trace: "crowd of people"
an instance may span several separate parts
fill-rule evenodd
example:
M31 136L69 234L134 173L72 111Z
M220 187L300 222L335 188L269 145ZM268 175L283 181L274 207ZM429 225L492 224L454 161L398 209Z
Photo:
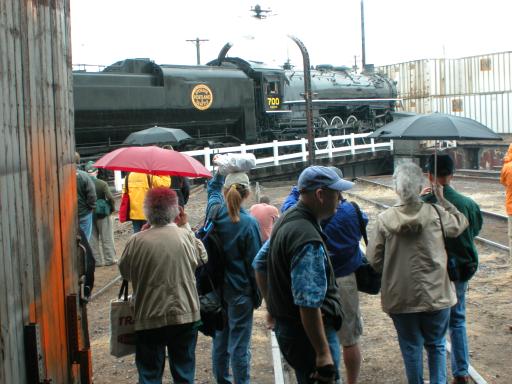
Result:
M243 208L250 196L250 182L246 173L215 174L208 182L206 218L214 221L224 256L223 282L218 289L227 318L225 325L214 333L212 343L212 371L217 383L249 383L253 312L265 299L268 327L274 330L282 355L295 372L298 383L342 383L340 362L344 367L344 383L357 383L362 363L360 341L363 331L356 272L367 261L381 276L381 303L383 311L389 315L395 328L408 382L423 383L423 349L427 350L429 383L469 383L469 358L465 314L465 299L468 283L479 265L474 240L483 225L479 207L472 199L457 192L450 183L454 172L454 162L447 154L428 161L428 184L420 167L409 161L396 167L393 180L397 203L377 216L365 251L360 244L370 219L359 207L345 198L344 192L352 188L353 183L344 179L341 171L334 167L312 166L303 170L278 212L265 195L249 209ZM125 179L124 193L130 193L130 215L135 233L128 242L119 261L121 276L132 283L135 300L136 360L140 383L161 383L167 353L174 382L193 383L195 374L195 347L201 323L201 305L196 283L196 269L209 262L205 247L189 226L185 206L188 200L188 180L131 173ZM91 166L76 175L83 191L80 219L85 233L97 234L103 251L94 251L97 263L102 266L115 262L115 252L106 238L112 225L90 216L94 208L86 194L92 188L84 176L92 179L97 198L106 200L114 211L112 196ZM448 333L452 343L450 380L447 371L445 338ZM502 175L502 182L511 176Z

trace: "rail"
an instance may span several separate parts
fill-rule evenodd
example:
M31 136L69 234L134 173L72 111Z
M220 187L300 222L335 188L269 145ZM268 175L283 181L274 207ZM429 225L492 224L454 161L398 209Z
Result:
M212 148L206 147L200 150L182 152L190 156L195 157L203 163L208 170L213 171L212 158L215 154L230 153L253 153L256 158L256 166L259 168L279 165L285 162L295 162L297 161L306 162L308 158L307 141L304 137L297 140L280 141L276 140L267 143L251 144L242 144L238 146L217 148ZM350 133L352 134L335 136L329 135L328 136L315 138L315 158L324 157L332 158L337 155L353 155L364 152L373 152L385 150L393 151L393 141L375 143L374 138L368 139L369 133ZM121 190L122 182L121 173L118 171L115 172L115 182L116 192ZM272 156L267 155L271 152Z

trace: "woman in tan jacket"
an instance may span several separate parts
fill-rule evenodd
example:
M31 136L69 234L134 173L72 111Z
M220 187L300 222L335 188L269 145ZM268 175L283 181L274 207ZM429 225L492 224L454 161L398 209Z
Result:
M423 383L423 347L427 349L428 356L430 384L446 384L446 361L445 336L448 326L450 307L456 303L455 291L447 273L447 257L444 246L442 226L446 237L456 237L468 226L467 220L456 208L443 197L441 188L434 188L439 204L435 208L430 204L422 202L419 197L423 182L422 170L414 163L404 163L397 167L393 176L395 189L400 201L378 216L376 226L367 251L367 257L370 263L377 271L382 272L382 284L381 301L384 312L388 313L394 322L409 384Z
M136 340L135 362L139 373L139 384L161 383L164 370L166 351L167 350L171 374L175 383L194 383L195 367L195 352L198 329L200 325L200 304L196 287L195 270L200 263L208 261L204 246L194 235L187 223L186 214L178 209L178 199L175 191L168 188L153 188L148 191L144 200L144 213L151 227L133 235L127 243L119 263L119 267L122 277L131 282L133 287Z

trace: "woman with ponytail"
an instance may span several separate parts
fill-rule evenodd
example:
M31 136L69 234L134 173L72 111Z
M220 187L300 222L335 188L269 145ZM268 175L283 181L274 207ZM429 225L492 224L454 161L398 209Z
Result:
M208 195L207 218L214 218L216 230L222 240L226 263L222 290L224 304L226 308L228 317L228 325L221 331L217 331L213 339L212 363L214 376L218 384L225 384L229 383L244 384L250 382L250 341L253 318L253 310L260 304L257 298L256 285L251 264L261 245L259 227L257 222L242 206L250 195L249 180L248 176L242 172L228 174L225 178L218 173L208 182ZM231 366L232 378L228 373Z

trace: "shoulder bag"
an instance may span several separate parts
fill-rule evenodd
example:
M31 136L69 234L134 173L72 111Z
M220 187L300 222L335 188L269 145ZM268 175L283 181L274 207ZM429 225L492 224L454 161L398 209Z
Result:
M363 292L368 294L375 295L380 292L382 275L373 269L373 267L369 264L367 259L363 256L363 261L362 263L355 272L357 287L360 292ZM360 208L355 202L351 202L355 210L358 217L359 225L361 234L366 245L368 245L368 239L365 225Z

